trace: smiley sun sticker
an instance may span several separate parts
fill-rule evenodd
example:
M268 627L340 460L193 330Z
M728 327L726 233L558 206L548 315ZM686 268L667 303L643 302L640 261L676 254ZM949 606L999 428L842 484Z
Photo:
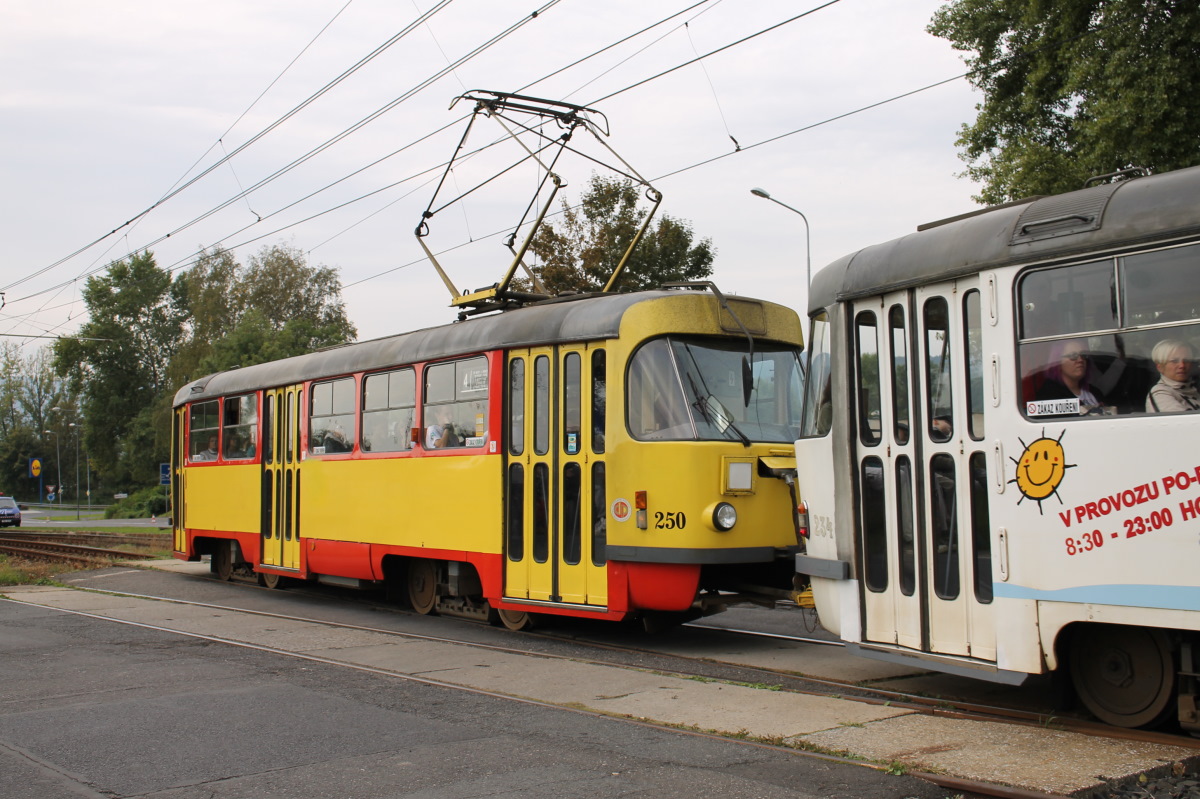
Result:
M1026 498L1032 499L1038 503L1039 513L1042 513L1042 501L1053 495L1062 503L1061 497L1057 496L1057 489L1064 477L1066 469L1073 468L1076 464L1067 464L1061 442L1065 429L1058 439L1047 438L1044 429L1042 436L1028 445L1019 439L1025 449L1019 459L1012 459L1016 465L1014 478L1008 483L1015 483L1023 496L1018 505Z

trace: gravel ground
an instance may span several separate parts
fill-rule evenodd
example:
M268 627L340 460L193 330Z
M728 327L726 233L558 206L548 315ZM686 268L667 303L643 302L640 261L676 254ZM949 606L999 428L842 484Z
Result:
M1200 771L1194 766L1188 769L1164 769L1164 773L1158 775L1142 774L1137 783L1121 788L1114 787L1103 793L1096 794L1094 799L1200 799Z

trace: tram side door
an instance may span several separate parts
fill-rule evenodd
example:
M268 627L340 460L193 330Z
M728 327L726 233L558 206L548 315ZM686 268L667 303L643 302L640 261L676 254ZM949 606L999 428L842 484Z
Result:
M505 590L506 598L586 606L607 607L607 578L603 550L603 435L593 431L593 387L603 379L603 350L582 344L514 350L508 355L506 407L508 434L506 465Z
M171 511L173 527L173 546L175 552L187 552L187 537L183 511L185 507L184 494L185 473L183 465L187 455L187 405L174 409L173 418L172 453L171 466Z
M987 467L984 445L984 359L977 279L966 280L861 300L853 305L852 345L855 362L856 458L864 641L892 644L923 651L995 661L994 621L991 612L991 570Z
M301 412L304 394L302 385L265 390L262 417L262 467L261 538L262 564L278 568L299 570L300 448Z
M992 583L987 464L984 442L986 396L985 375L979 283L975 277L914 290L914 322L918 332L915 342L919 363L922 428L919 441L921 456L919 527L922 574L921 586L926 616L926 651L995 661L995 622L991 611Z
M855 362L856 458L859 502L858 515L864 640L920 649L922 644L922 605L919 593L915 505L916 493L915 468L919 463L916 453L912 389L910 297L906 291L854 303L852 322L852 350Z

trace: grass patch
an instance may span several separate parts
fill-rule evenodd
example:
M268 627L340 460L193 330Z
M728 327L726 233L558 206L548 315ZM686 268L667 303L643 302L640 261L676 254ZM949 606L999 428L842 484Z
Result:
M4 555L0 555L0 586L33 585L59 585L53 576L72 570L71 566L65 564L31 560Z

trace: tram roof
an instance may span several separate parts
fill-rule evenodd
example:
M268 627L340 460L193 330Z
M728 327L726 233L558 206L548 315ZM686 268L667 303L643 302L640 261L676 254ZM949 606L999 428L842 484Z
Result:
M903 237L865 248L838 259L817 273L810 288L809 311L814 314L836 302L952 279L1003 266L1073 257L1083 254L1180 238L1200 233L1200 166L1097 186L1068 193L1002 205L929 225Z
M512 347L531 347L557 342L576 342L612 338L618 335L622 317L632 306L664 297L688 294L717 299L708 293L652 290L610 295L586 295L549 301L488 316L477 317L445 325L330 348L307 354L209 375L184 385L174 396L175 406L192 401L392 366Z

